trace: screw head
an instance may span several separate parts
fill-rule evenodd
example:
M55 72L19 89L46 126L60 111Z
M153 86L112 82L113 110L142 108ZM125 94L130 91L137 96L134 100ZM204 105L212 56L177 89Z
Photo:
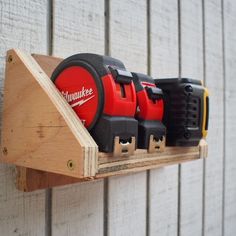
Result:
M8 60L9 64L10 63L14 60L13 59L12 55L9 55Z
M5 146L2 150L3 154L6 155L8 154L8 151L6 147Z
M189 93L193 92L193 89L191 85L187 85L186 87L185 85L185 91Z
M67 165L68 169L70 170L74 170L75 168L75 164L73 160L68 160Z
M191 135L190 134L189 132L185 132L184 135L185 138L188 139L189 139Z

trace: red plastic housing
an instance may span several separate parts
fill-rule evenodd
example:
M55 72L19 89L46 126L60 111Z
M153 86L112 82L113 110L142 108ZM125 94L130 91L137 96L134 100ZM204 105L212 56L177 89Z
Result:
M138 92L137 93L137 98L138 108L139 106L137 113L138 118L145 120L154 120L161 121L163 117L164 111L164 104L163 99L157 100L151 100L148 96L146 89L145 89L146 86L151 87L156 87L154 84L148 83L143 82L142 85L144 88L144 89Z
M130 82L132 83L126 84L116 83L112 75L110 74L105 75L107 76L102 77L102 81L104 89L104 108L103 113L110 116L119 116L134 117L136 110L136 94L134 85L132 81Z
M62 71L58 76L55 82L56 86L63 96L71 106L84 124L86 128L90 126L93 121L96 114L99 102L98 101L99 92L95 81L92 75L89 71L84 68L80 66L70 66Z
M55 84L58 89L67 101L71 106L87 128L93 123L98 110L99 102L102 93L104 90L104 101L102 101L103 109L102 113L111 116L134 117L136 110L136 94L134 85L132 81L128 84L116 83L114 78L113 78L112 74L108 74L100 78L103 86L103 91L99 91L97 85L96 80L93 76L88 70L81 66L70 66L63 70L58 76L55 82Z

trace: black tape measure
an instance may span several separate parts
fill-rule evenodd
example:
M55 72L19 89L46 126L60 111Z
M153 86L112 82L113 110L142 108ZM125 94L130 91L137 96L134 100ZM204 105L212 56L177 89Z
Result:
M167 130L166 142L168 146L194 146L198 145L201 138L205 138L207 134L208 126L209 107L209 103L208 90L202 85L201 81L185 78L170 78L166 79L155 79L156 86L163 90L164 96L165 109L163 122L166 126Z

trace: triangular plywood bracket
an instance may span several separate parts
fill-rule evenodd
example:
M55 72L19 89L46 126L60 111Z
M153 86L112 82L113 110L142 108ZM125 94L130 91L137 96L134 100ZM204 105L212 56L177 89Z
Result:
M1 161L11 163L16 165L70 176L78 178L91 177L96 175L98 163L98 148L96 144L71 108L57 90L42 67L36 62L41 60L42 64L52 70L49 60L44 61L43 57L34 59L31 55L19 50L10 50L7 54L5 87L4 90L4 96L2 138L2 152Z

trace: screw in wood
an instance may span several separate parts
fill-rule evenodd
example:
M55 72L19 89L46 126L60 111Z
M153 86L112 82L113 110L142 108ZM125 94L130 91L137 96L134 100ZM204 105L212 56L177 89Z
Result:
M4 147L2 151L4 155L7 155L8 153L8 151L6 147Z
M9 55L8 60L9 64L10 63L14 60L13 59L12 55Z
M68 160L67 165L68 169L70 170L74 170L75 166L75 164L73 160Z

